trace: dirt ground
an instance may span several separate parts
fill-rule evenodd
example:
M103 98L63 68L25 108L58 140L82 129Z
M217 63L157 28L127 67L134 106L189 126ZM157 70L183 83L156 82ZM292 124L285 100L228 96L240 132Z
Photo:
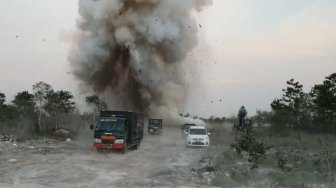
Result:
M60 187L64 188L87 187L209 187L209 179L206 174L201 174L194 169L200 168L200 159L210 149L198 148L186 148L185 141L185 137L179 128L171 128L163 130L163 135L155 136L146 134L139 150L133 150L124 155L118 152L108 152L98 153L92 147L92 132L88 131L84 131L80 136L70 141L57 141L50 139L29 140L29 141L15 143L3 142L0 145L0 188L10 187L31 188Z

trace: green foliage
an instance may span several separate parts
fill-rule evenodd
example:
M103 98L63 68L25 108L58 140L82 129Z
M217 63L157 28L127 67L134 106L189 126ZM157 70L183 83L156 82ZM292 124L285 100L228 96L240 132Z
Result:
M23 92L18 92L14 97L12 104L8 104L8 105L3 103L0 107L0 117L1 131L5 132L6 133L10 132L12 130L17 129L16 133L19 133L30 130L34 130L35 126L36 115L34 111L34 108L33 95L31 94L27 91L21 91Z
M4 123L15 120L17 117L17 112L14 106L10 105L5 105L0 108L0 123Z
M53 91L52 87L48 84L44 82L38 82L32 86L33 90L34 100L36 107L36 108L38 111L43 113L44 111L43 107L46 105L48 99L47 97L48 93L54 92Z
M98 96L97 95L93 95L91 96L87 96L85 99L85 101L89 104L99 105L100 101Z
M48 100L47 97L48 93L53 91L52 87L48 84L44 82L38 82L32 86L34 98L35 106L35 110L37 111L38 115L38 123L37 132L41 132L42 130L42 123L43 117L44 119L47 114L45 108L44 108Z
M14 99L12 102L14 106L19 114L20 115L33 115L34 113L34 107L35 105L33 99L34 96L27 91L22 91L24 92L18 92L14 98Z
M6 98L5 94L0 92L0 107L3 106L6 100Z
M0 126L4 125L2 124L6 124L10 121L15 119L16 111L14 107L9 105L7 105L5 104L6 98L5 94L0 92Z
M0 129L8 131L13 131L18 132L13 129L19 129L25 132L29 131L41 133L42 132L48 132L51 130L49 124L56 123L56 129L62 120L64 125L67 121L65 119L66 115L74 112L75 108L75 104L73 101L73 96L70 92L61 90L55 92L50 85L43 82L37 82L33 87L33 95L27 91L18 92L14 97L12 104L5 104L5 95L0 92Z
M94 123L96 120L96 118L101 110L105 110L107 109L107 105L105 101L101 99L96 95L91 95L93 96L87 96L85 99L86 102L91 106L92 110L92 119Z
M240 154L233 150L228 150L220 146L211 151L209 155L214 158L213 165L215 169L215 178L212 183L219 187L246 187L247 185L253 187L335 187L336 179L336 149L336 136L332 134L313 134L297 130L284 130L285 134L275 133L267 129L262 129L257 127L253 129L253 135L259 140L272 146L272 148L266 152L266 158L258 161L258 168L252 169L247 167L246 163L242 163L242 159L244 160L249 156L247 151L241 151Z
M72 101L73 97L74 98L72 94L70 92L62 90L54 92L52 89L47 95L46 97L47 99L47 103L45 104L45 108L48 113L53 116L56 116L62 114L67 114L74 111L75 107L75 102Z
M107 109L107 105L105 101L101 99L96 95L91 95L93 96L87 96L85 99L86 102L94 107L96 111L97 110L98 111Z
M197 117L198 118L207 123L214 124L221 124L228 121L229 120L225 117L220 118L220 117L211 116L211 117L207 119L205 118L203 118ZM195 119L196 118L195 115L193 118Z
M308 95L303 92L302 87L303 87L299 82L295 82L294 79L290 79L287 83L287 88L282 90L284 93L280 99L275 99L271 104L272 109L274 112L273 123L277 126L281 126L281 128L286 127L297 128L303 126L302 122L306 117L306 112L309 111L306 100Z
M257 109L256 115L254 115L251 119L251 120L259 125L264 125L270 123L271 119L273 115L273 112L263 111L259 109L258 111Z
M5 109L5 104L4 104L6 100L6 97L4 93L0 92L0 123L4 121L5 117L4 115Z
M252 165L251 168L255 168L258 167L258 162L260 159L264 159L266 156L266 151L270 149L270 147L266 143L257 141L255 137L252 133L251 131L245 131L238 134L237 133L234 143L231 144L231 148L235 150L240 154L244 151L248 153L248 162Z
M312 97L313 105L314 118L319 122L320 122L325 125L329 126L329 128L335 132L336 128L331 126L334 124L333 126L335 126L336 114L336 73L334 73L326 77L326 81L325 79L322 84L315 85L312 89L310 93ZM327 130L329 129L325 127Z
M327 143L323 142L321 138L318 138L318 142L320 145L320 150L316 156L317 156L314 161L314 165L318 168L318 171L324 175L324 176L333 181L335 181L336 179L335 173L336 171L336 159L334 155L330 150Z
M289 172L291 169L289 165L287 164L289 164L289 160L287 155L284 152L278 151L275 153L277 160L277 164L280 169L285 172Z
M279 99L275 99L271 104L273 112L270 122L276 130L287 128L303 129L308 130L328 132L336 132L336 72L326 77L322 84L315 85L309 93L304 93L302 89L302 85L292 79L287 82L287 88L283 90L283 96Z

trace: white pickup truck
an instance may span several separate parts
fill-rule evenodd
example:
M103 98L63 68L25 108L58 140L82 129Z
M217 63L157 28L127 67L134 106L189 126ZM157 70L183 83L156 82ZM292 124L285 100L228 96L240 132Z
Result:
M206 147L210 145L210 141L209 137L210 133L209 134L205 128L206 127L200 126L190 126L187 135L187 147Z

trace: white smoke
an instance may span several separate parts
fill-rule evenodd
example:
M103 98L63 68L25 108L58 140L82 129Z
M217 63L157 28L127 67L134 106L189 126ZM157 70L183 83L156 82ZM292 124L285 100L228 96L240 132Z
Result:
M77 49L70 57L74 70L74 75L97 94L107 98L111 109L142 111L151 116L159 117L172 120L178 120L178 106L184 103L185 95L184 75L181 64L188 54L197 44L197 33L199 26L191 13L201 11L204 6L211 4L211 0L79 0L79 12L81 17L78 22L78 26L81 31Z

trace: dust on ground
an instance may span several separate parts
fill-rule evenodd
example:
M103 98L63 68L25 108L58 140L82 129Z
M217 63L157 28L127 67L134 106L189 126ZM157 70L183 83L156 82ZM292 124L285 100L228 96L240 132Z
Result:
M179 128L164 129L162 135L145 135L139 150L133 150L124 155L119 152L108 152L98 153L92 147L92 132L85 131L78 137L72 140L60 141L49 139L30 140L23 142L1 142L0 147L0 187L4 188L9 187L41 188L48 187L103 187L101 186L115 187L208 187L210 182L206 174L199 173L200 163L201 157L211 149L203 148L186 148L185 140L185 136Z

